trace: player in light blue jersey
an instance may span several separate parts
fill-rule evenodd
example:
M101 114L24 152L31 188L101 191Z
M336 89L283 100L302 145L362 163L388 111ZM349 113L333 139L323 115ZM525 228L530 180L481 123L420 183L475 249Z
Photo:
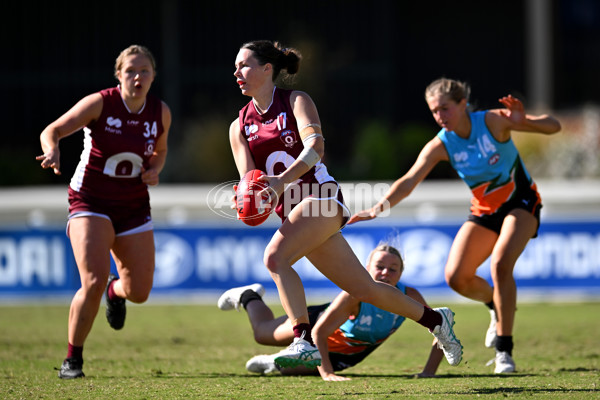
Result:
M322 356L321 365L317 367L298 366L291 368L280 368L275 361L279 353L255 356L247 362L246 367L250 372L265 373L279 371L285 375L320 374L324 381L350 380L336 373L358 364L376 349L404 323L405 317L378 308L368 303L361 302L346 292L341 292L331 303L308 307L310 324L314 326L313 332L316 345ZM224 293L218 303L230 303L237 308L241 305L247 312L252 328L255 340L260 344L277 346L285 346L292 342L291 320L286 316L275 318L272 311L262 300L264 289L260 283L248 286L230 289ZM374 280L394 286L409 297L423 305L428 305L418 290L406 286L399 282L404 266L402 258L397 249L385 244L376 247L370 254L367 261L367 270ZM419 377L433 377L444 355L434 340L428 359Z
M390 189L376 205L353 216L349 223L376 218L379 213L392 207L408 196L439 162L448 161L472 191L471 214L455 237L445 269L446 280L453 289L465 297L485 303L490 309L491 321L485 340L486 347L495 347L496 352L495 373L515 372L515 364L512 358L513 340L512 335L516 306L516 286L513 274L515 264L530 238L537 237L541 200L535 184L527 171L511 138L512 131L552 134L561 130L560 122L548 115L533 116L525 113L522 102L509 94L498 101L506 108L475 112L468 110L469 87L464 83L442 77L430 84L425 91L425 98L435 120L442 129L436 136L425 145L411 169L394 183ZM475 273L477 269L490 255L493 286Z

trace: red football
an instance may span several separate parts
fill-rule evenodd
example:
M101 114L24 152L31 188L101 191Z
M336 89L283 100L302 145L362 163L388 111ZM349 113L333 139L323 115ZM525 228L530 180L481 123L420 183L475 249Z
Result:
M266 174L260 170L256 169L248 172L245 175L239 182L236 193L237 205L237 217L246 224L252 226L257 226L264 222L268 217L274 208L274 203L268 193L264 190L269 186L264 182L258 181L258 178Z

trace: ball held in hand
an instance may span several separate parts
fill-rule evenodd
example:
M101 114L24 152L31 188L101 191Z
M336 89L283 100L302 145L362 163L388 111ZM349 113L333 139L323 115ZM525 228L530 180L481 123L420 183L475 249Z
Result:
M268 183L257 180L260 177L266 175L263 171L256 169L248 172L245 175L240 181L237 187L236 195L237 207L237 217L249 226L256 226L262 224L268 217L273 210L276 203L274 200L274 192L268 189Z

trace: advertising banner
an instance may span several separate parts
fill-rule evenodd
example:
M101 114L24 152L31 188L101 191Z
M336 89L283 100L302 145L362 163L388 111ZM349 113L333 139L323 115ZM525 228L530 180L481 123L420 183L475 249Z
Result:
M276 289L263 262L263 251L277 227L221 227L216 224L209 226L156 227L155 231L156 253L156 266L152 296L173 296L185 301L185 297L219 292L233 287L259 282L268 288ZM594 222L545 222L540 228L538 237L530 241L517 263L514 273L519 290L545 295L578 294L585 297L600 297L600 221ZM81 285L69 241L63 229L0 230L0 301L36 299L55 296L71 296ZM366 222L344 228L342 232L361 262L365 262L369 252L381 242L388 242L400 250L405 260L405 270L401 281L427 293L443 296L454 294L444 281L444 267L451 244L460 225L379 225ZM336 293L339 289L303 258L294 267L303 280L308 298L313 293L325 291ZM478 270L479 275L490 281L489 259Z

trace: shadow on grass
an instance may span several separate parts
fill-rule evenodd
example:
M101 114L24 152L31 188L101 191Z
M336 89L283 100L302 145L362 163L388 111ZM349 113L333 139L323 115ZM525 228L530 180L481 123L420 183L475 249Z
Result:
M600 393L600 390L591 388L587 389L577 388L542 388L520 387L513 387L509 388L476 388L467 392L458 392L455 394L499 394L499 393L508 395L509 394L544 394L567 393Z
M570 393L584 393L589 394L596 393L600 393L600 389L592 388L556 388L524 386L517 386L513 387L474 387L468 390L451 391L452 395L485 395L500 394L505 396L522 394L535 395ZM537 374L525 374L514 373L510 374L447 374L439 375L435 378L417 378L411 374L345 374L343 375L357 380L369 378L397 378L409 380L471 378L495 378L500 379L519 378L537 376ZM227 378L250 379L288 379L291 377L278 374L261 375L257 374L213 373L183 374L171 373L153 373L152 376L156 378L177 379L218 379ZM379 393L380 395L401 394L405 392L393 390ZM574 368L572 372L589 371L597 371L594 369ZM443 396L450 393L447 391L429 392L430 395L438 394ZM376 393L371 392L359 393L353 391L353 395L372 395ZM314 378L320 380L319 376L306 375L305 376Z
M343 376L355 379L374 378L395 378L415 380L439 379L490 378L495 378L502 379L520 377L526 377L537 376L534 374L522 374L516 373L500 375L496 374L440 374L433 378L419 378L414 374L360 374L344 373ZM194 374L186 373L156 371L152 371L151 376L155 378L171 379L176 378L186 379L193 378L202 378L206 379L225 378L243 378L250 379L273 378L277 379L282 378L289 378L290 376L283 375L276 373L264 375L243 373L239 374L235 373L198 373ZM295 376L318 377L318 375L293 375Z
M588 368L578 367L576 368L561 368L557 371L562 372L593 372L600 373L600 370L595 368Z

